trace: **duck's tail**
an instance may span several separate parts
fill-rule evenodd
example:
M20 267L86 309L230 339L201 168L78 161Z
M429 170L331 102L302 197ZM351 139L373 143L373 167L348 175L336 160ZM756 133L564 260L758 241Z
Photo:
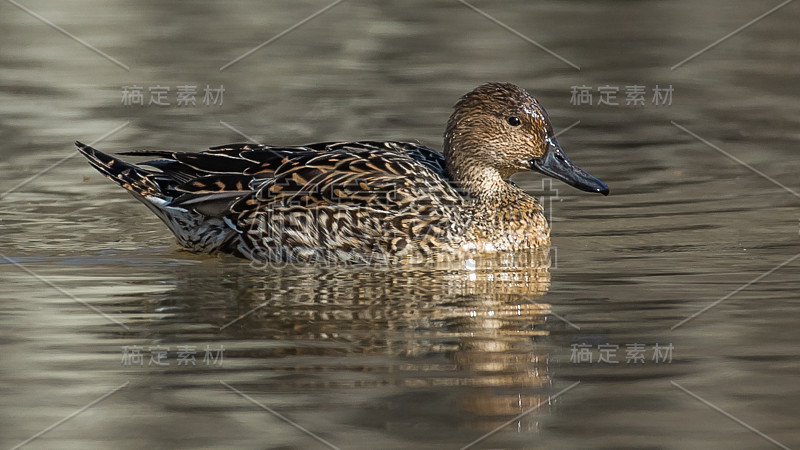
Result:
M236 236L237 232L230 222L221 217L210 217L194 209L173 205L175 193L170 191L176 181L164 174L157 172L151 172L104 153L80 142L76 141L77 148L88 160L91 165L106 177L130 192L162 220L177 238L180 245L194 252L211 253L225 249Z
M76 140L75 144L80 152L87 158L90 165L91 165L106 177L138 197L143 197L148 200L152 198L166 201L167 197L162 190L155 178L154 174L138 167L95 149Z

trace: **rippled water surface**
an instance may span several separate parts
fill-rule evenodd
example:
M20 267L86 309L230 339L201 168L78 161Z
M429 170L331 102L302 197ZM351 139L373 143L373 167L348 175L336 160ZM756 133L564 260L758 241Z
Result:
M797 144L800 137L797 4L786 4L691 60L683 60L781 4L776 2L473 1L381 2L346 0L290 30L329 2L55 2L32 0L0 4L0 139L0 353L0 445L39 448L455 448L736 448L799 447L800 221ZM594 196L528 173L515 176L517 184L543 198L554 228L550 265L496 261L476 267L261 267L230 257L203 257L180 251L157 217L87 165L70 144L78 138L109 152L164 148L189 151L247 139L284 144L343 139L416 139L437 149L452 103L467 90L487 80L512 81L530 90L547 108L570 158L611 185L610 197ZM178 86L197 85L196 106L176 106ZM144 106L121 103L124 86L141 86ZM204 87L225 89L222 104L205 105ZM147 103L158 86L170 88L167 107ZM44 19L115 59L114 63L45 23ZM585 85L593 104L575 104L571 90ZM625 105L632 86L643 86L643 105ZM672 88L670 102L653 98L656 89ZM235 63L227 64L269 39L273 40Z

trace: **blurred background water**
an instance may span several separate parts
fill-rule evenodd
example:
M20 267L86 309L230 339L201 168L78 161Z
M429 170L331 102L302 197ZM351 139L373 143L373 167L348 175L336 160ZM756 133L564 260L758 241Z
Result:
M0 445L34 448L354 448L460 448L486 436L475 448L739 448L798 447L799 281L800 225L797 143L800 136L797 4L772 2L609 1L362 1L115 2L30 0L0 4L0 212ZM257 267L235 258L195 256L178 250L165 227L145 208L89 167L71 146L77 138L110 152L140 149L202 150L208 146L250 140L281 145L344 139L411 139L439 149L445 121L457 97L485 81L510 81L525 87L545 105L571 159L611 185L611 197L593 196L527 173L514 177L519 186L543 197L554 229L551 267L522 264L484 268ZM140 86L144 105L124 105L125 86ZM179 86L196 86L195 105L177 105ZM683 60L762 15L748 27L688 61ZM205 101L205 88L225 90L216 105ZM149 103L158 88L169 87L164 106ZM582 347L593 362L576 362L574 352ZM625 362L637 343L645 359ZM80 44L66 32L105 53L113 61ZM573 97L573 91L592 94L591 104ZM672 353L653 361L656 345ZM617 346L616 355L600 354L604 345ZM638 103L628 104L628 94L641 90Z

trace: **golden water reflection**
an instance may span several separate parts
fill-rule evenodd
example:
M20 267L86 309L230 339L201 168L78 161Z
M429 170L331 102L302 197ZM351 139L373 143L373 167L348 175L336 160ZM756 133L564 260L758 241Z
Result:
M539 342L549 333L545 326L551 307L541 300L550 287L549 258L535 255L518 255L428 267L392 267L388 268L291 266L266 270L240 265L215 278L202 270L189 269L176 288L188 297L204 290L203 284L224 281L234 293L226 309L197 305L202 321L220 325L223 335L244 344L229 356L259 361L264 365L289 374L278 386L268 385L269 389L359 388L386 384L421 390L454 388L458 409L472 416L461 426L489 430L545 400L550 392L547 347ZM359 376L348 378L347 374L374 374L372 384ZM291 374L329 374L312 380ZM252 389L265 389L263 381L252 380ZM392 398L394 404L412 399ZM265 350L263 342L275 343Z

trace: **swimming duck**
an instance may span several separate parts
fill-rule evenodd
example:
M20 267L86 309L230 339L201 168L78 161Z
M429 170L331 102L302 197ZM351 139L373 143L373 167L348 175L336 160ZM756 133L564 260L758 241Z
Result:
M227 253L264 262L407 263L467 259L477 254L536 250L550 246L549 227L538 201L507 180L514 173L533 170L553 177L582 190L608 195L609 187L571 162L561 148L543 106L522 88L508 83L486 83L469 92L457 102L446 126L443 154L416 143L388 141L327 142L298 146L235 144L214 147L200 153L147 151L121 153L156 158L134 165L76 141L78 149L95 169L124 188L151 209L173 232L181 246L195 253Z

